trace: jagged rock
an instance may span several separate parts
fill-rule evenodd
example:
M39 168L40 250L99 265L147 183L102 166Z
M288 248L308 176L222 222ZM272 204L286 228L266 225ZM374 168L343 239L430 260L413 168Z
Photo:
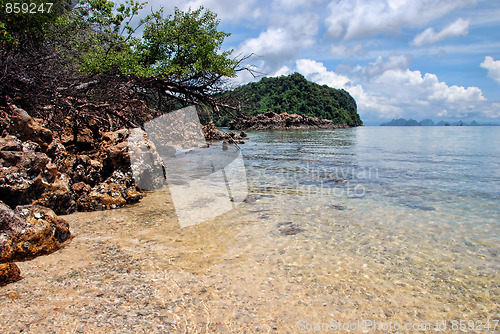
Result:
M48 254L60 249L63 245L71 236L68 223L63 219L57 216L51 209L37 205L18 206L14 211L9 207L0 201L0 263L28 260L38 256Z
M32 150L35 146L29 144L23 145L20 140L11 136L7 136L1 141L0 154L0 200L4 201L13 207L19 204L29 204L44 191L37 186L49 172L45 167L50 162L50 158L46 154Z
M14 152L23 150L22 143L17 137L10 135L8 135L4 137L0 137L0 151L14 151Z
M21 279L20 270L18 266L14 263L0 263L0 287L17 281Z
M60 174L56 168L53 172L55 176L52 183L46 184L44 191L39 198L33 201L32 204L36 204L48 207L50 208L59 214L68 214L74 212L77 208L74 194L72 193L72 189L70 185L71 181L66 174Z
M204 125L202 127L203 133L207 141L218 141L222 140L226 142L231 142L241 143L241 139L243 139L243 136L239 135L238 134L233 132L227 133L219 129L215 126L213 122L208 123L210 124Z
M100 159L106 167L113 170L119 168L123 169L130 165L130 157L128 151L128 138L130 134L130 129L122 129L117 131L111 132L106 132L102 134L101 144L99 148L99 153Z
M146 137L146 133L140 129L132 129L128 138L128 142L130 166L136 184L140 189L148 190L161 189L165 184L165 171L162 157L165 158L175 155L176 151L173 147L166 145L160 145L158 147L150 140Z
M77 195L77 197L79 197L84 194L88 194L90 192L91 188L89 185L83 182L79 182L72 185L72 189Z
M154 143L147 138L145 132L140 129L123 129L113 132L108 132L103 135L102 143L99 150L99 156L103 164L104 172L118 170L129 176L132 181L135 180L138 187L148 190L159 189L163 187L165 183L165 179L164 168L162 159L156 150Z
M83 182L90 185L91 187L101 182L102 180L102 172L103 164L98 160L93 159L86 155L75 155L66 163L69 168L67 173L73 183Z
M70 181L67 175L60 173L57 167L47 155L40 151L40 144L29 140L23 142L18 138L8 135L0 139L0 199L12 207L19 205L34 204L38 204L49 207L59 214L64 214L73 212L76 208L76 203L70 191Z
M40 145L44 151L49 146L53 139L53 135L52 131L42 126L40 121L31 117L26 111L14 105L9 104L9 108L11 112L10 118L6 125L6 129L9 133L14 135L21 140L24 141L30 140L35 142Z
M77 201L79 211L90 211L110 209L116 208L139 201L144 196L136 188L134 180L131 172L126 174L117 170L107 179L103 182L89 190L83 186L80 185L76 187L81 188L82 194Z
M285 112L280 114L270 111L250 117L242 117L230 123L230 129L243 130L275 130L298 129L330 129L345 128L349 126L343 124L334 124L331 120L295 114L289 114Z
M41 121L31 117L22 109L9 104L9 108L0 109L0 123L3 129L0 139L0 199L12 208L21 205L35 204L49 207L58 214L67 214L79 209L86 211L113 208L136 202L142 197L142 193L136 186L146 190L158 189L164 186L165 180L163 161L152 142L141 129L125 129L103 133L101 139L88 144L98 149L81 154L74 154L75 147L67 149L51 131L43 127ZM162 156L170 156L175 154L175 147L162 147ZM85 130L86 136L80 136L78 140L91 141L97 134ZM130 146L133 147L134 158L131 166ZM135 141L131 146L130 139L133 137Z

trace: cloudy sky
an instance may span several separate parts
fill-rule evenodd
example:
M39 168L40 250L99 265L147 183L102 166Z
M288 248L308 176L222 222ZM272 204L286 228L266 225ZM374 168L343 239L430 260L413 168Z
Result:
M175 5L183 10L195 9L202 5L217 13L221 21L220 30L232 33L223 46L241 55L256 54L249 62L268 76L273 76L298 72L310 80L336 88L344 88L355 97L362 120L368 124L377 124L383 121L401 117L405 118L443 120L474 120L500 123L500 1L496 0L246 0L201 0L182 1L149 0L155 10L162 6L169 13ZM242 74L237 80L244 83L254 79L249 74Z

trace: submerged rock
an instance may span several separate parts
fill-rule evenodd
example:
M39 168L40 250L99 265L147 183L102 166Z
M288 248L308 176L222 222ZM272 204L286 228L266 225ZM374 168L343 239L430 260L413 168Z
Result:
M410 203L402 202L408 207L414 209L425 211L435 211L436 209L435 207L424 205L417 203Z
M295 235L299 233L306 231L297 225L291 222L281 222L277 224L278 230L282 235Z

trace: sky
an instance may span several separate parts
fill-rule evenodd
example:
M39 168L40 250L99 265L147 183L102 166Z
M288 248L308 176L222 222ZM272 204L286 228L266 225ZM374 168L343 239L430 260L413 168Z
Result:
M456 121L461 120L500 123L500 1L496 0L249 0L242 1L227 0L148 0L153 9L163 8L167 14L176 6L182 10L196 9L203 6L218 14L220 30L231 33L223 45L223 49L234 49L234 56L254 54L247 63L266 76L278 76L298 72L313 82L347 90L356 100L359 113L365 124L375 124L396 118L427 119ZM241 84L256 80L248 72L241 72L235 82Z

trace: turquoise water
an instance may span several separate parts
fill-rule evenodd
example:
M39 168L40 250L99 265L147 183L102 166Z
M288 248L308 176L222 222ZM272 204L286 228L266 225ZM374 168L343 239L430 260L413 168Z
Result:
M461 264L455 263L458 267L474 266L497 278L500 268L498 257L500 238L500 127L361 127L341 130L251 132L249 141L242 147L251 193L271 195L268 201L274 212L283 211L283 219L308 221L328 214L333 220L338 211L343 211L344 217L336 220L357 221L370 228L381 227L370 231L376 234L384 229L390 229L394 235L403 235L414 241L401 243L417 251L419 246L463 255ZM315 211L302 217L299 212L305 212L313 207ZM424 256L438 256L432 252ZM323 233L330 233L327 226Z

